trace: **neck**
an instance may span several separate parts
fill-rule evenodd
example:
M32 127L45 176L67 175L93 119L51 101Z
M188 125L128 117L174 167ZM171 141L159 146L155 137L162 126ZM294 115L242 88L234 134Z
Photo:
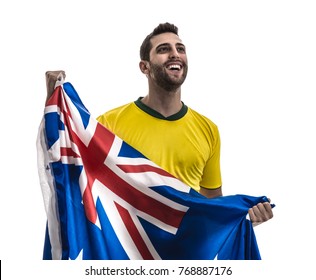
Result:
M168 117L177 113L181 110L182 106L181 97L181 92L180 87L179 89L173 92L159 91L149 91L148 95L145 96L142 100L143 103L154 110L158 112L165 117Z

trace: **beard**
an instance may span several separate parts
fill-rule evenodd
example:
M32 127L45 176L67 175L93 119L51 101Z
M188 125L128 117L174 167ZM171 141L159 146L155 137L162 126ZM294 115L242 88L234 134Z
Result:
M158 86L162 88L167 91L173 91L179 88L184 82L186 78L187 74L188 68L187 64L183 64L183 69L182 67L183 74L179 77L175 77L171 76L166 72L166 68L165 65L154 64L150 62L151 75L156 82Z

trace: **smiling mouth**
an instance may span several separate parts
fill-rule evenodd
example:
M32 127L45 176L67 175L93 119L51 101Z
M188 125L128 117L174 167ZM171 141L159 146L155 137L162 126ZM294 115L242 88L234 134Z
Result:
M169 70L173 70L180 71L182 68L182 66L177 64L171 64L167 66L168 71Z

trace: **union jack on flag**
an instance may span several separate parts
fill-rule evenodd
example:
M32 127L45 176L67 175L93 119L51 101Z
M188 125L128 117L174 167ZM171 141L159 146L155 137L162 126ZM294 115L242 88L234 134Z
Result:
M225 196L212 199L207 199L155 164L139 152L111 132L90 115L73 86L67 82L57 85L53 94L46 104L43 118L39 128L37 140L38 170L47 218L47 223L43 259L101 259L105 260L144 259L148 260L169 259L261 259L259 250L251 222L247 218L248 209L260 202L268 201L265 196L255 197L244 195Z

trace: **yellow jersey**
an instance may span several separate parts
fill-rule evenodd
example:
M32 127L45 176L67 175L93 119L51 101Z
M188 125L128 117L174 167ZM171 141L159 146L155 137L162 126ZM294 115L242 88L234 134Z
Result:
M209 119L183 104L182 109L177 113L167 118L162 115L141 102L141 97L138 100L111 110L99 116L97 120L115 134L127 143L136 149L149 159L168 172L199 192L200 187L214 189L221 186L220 157L220 138L217 126Z

